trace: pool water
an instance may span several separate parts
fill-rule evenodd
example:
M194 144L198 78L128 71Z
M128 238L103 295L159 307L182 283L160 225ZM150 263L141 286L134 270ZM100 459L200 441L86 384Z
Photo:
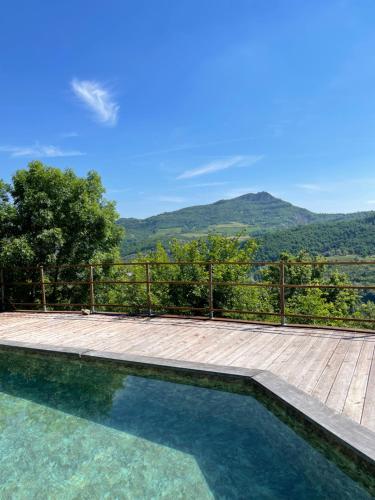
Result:
M146 377L113 365L0 351L0 498L55 499L234 499L370 499L370 494L277 418L252 396L232 393Z

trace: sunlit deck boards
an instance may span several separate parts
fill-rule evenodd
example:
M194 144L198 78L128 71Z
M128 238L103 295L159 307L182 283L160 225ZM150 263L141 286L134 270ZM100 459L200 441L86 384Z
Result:
M51 346L69 347L148 356L269 370L302 390L315 397L337 412L342 413L365 426L375 431L375 334L354 333L342 331L276 327L238 323L162 318L128 318L116 316L62 314L4 313L0 316L0 340L34 343Z

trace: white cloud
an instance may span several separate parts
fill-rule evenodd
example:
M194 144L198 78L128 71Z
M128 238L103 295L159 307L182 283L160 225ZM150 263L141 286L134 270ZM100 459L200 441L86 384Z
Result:
M203 165L197 168L193 169L187 170L178 176L177 179L185 179L207 174L227 169L234 167L243 167L250 166L262 159L262 156L247 156L239 155L217 160Z
M62 139L69 138L73 138L78 137L79 134L76 132L73 131L69 132L61 133L60 136Z
M207 182L203 183L200 183L190 184L182 187L187 189L194 188L213 187L228 185L230 183L228 182Z
M157 198L157 201L171 203L181 203L185 201L185 199L181 197L169 196L161 196Z
M318 184L306 183L302 183L304 184L296 184L296 187L304 190L318 192L326 191L329 189L325 186L322 186Z
M32 146L0 146L0 152L10 153L10 157L26 157L43 158L66 157L81 156L86 154L82 152L77 150L64 150L59 147L51 145L41 145L37 143Z
M239 138L235 138L229 139L198 144L193 144L191 143L187 144L183 144L173 147L165 149L159 150L150 151L143 153L133 155L129 158L139 158L163 154L176 152L195 149L226 144L238 142L246 142L255 138L251 137L243 137Z
M375 200L369 200L368 199L367 204L374 205L375 205Z
M120 193L129 192L130 190L130 188L121 188L117 189L107 189L106 191L109 193Z
M113 127L117 122L118 116L119 106L113 99L113 97L108 89L98 82L95 81L72 79L71 86L74 93L94 114L97 120L102 123Z

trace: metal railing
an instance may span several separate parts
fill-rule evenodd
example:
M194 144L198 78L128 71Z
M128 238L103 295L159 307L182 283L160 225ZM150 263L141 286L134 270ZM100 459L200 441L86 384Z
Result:
M6 269L0 269L0 296L2 311L9 307L13 310L23 310L22 306L33 307L45 312L52 308L60 307L73 308L89 308L92 314L99 308L115 308L127 312L137 309L142 310L150 316L160 311L181 311L198 312L207 316L211 319L215 319L215 313L277 317L280 321L276 324L285 325L288 318L305 320L309 319L367 324L375 326L375 319L354 317L314 315L288 311L286 307L286 290L291 289L320 289L375 290L375 284L350 284L288 283L286 279L286 270L291 266L375 266L375 261L365 260L346 261L342 260L318 261L282 261L243 262L231 261L216 261L138 262L104 263L98 264L83 264L22 268L16 268L28 271L37 271L39 275L39 280L18 281L6 282ZM215 307L214 298L214 289L221 286L234 287L238 286L262 288L278 289L279 303L279 311L254 311L243 309L231 309ZM152 302L152 288L158 285L195 285L207 287L207 306L202 307L169 305L160 305ZM214 267L223 266L245 266L249 268L269 266L279 269L279 283L270 283L253 280L243 282L214 280ZM97 303L95 289L97 285L146 285L146 304L131 304ZM208 275L208 280L152 280L152 268L156 266L189 266L204 266ZM52 303L47 301L46 286L77 285L87 286L89 301L85 303L58 302ZM142 266L144 270L144 280L94 279L94 268L108 268L112 266ZM40 289L39 299L29 302L15 302L7 297L7 289L16 286L30 286ZM57 269L61 272L65 269L87 269L87 279L50 281L45 279L45 269Z

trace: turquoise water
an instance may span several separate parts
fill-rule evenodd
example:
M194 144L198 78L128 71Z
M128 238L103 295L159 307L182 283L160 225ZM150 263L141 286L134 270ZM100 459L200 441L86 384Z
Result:
M148 378L115 366L2 352L0 358L0 499L123 499L296 499L370 499L367 492L272 414L252 396L237 394Z

